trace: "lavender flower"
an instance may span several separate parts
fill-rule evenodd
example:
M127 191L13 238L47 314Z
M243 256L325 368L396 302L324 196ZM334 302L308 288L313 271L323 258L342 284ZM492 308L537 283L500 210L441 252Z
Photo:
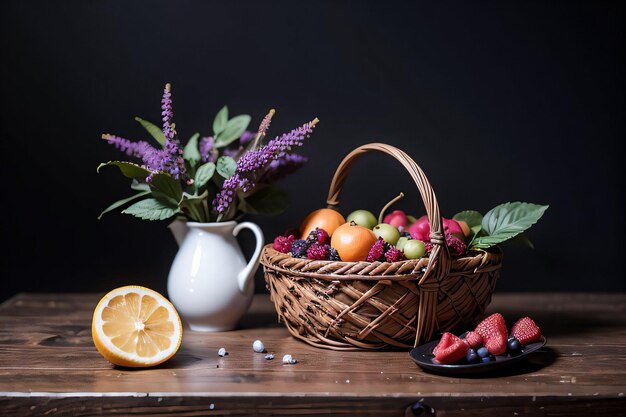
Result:
M258 131L257 135L265 135L270 126L271 120L272 118L275 113L275 109L271 109L267 115L265 116L260 125Z
M272 140L266 145L255 151L246 152L237 162L237 170L240 172L253 172L269 165L274 160L284 156L286 152L291 150L293 146L302 146L304 139L311 133L313 128L318 121L314 120L283 135Z
M314 120L285 134L272 140L266 145L257 150L245 153L237 162L237 168L234 175L224 182L222 189L213 202L213 206L216 212L223 214L232 202L236 190L240 189L244 192L248 192L256 186L258 179L262 176L273 161L286 158L287 153L293 147L298 146L302 146L304 139L309 136L319 119Z
M103 134L102 139L106 140L108 143L113 145L119 150L126 153L127 155L132 156L139 158L143 158L145 154L157 150L145 141L133 142L127 139L121 137L108 134Z
M201 138L199 145L199 149L203 162L215 162L217 158L217 152L214 152L214 138L211 136Z
M267 171L265 173L261 178L259 182L264 183L272 183L296 171L304 165L309 160L306 156L295 154L287 154L282 158L273 160L270 164Z
M256 134L254 132L248 131L244 131L244 132L239 139L239 143L242 145L244 145L250 141L255 138Z
M179 147L179 142L176 136L175 126L172 122L173 118L172 102L171 98L170 83L165 85L162 102L162 110L163 132L165 139L165 145L163 150L158 150L149 154L144 157L144 161L148 169L153 172L145 179L148 183L154 174L161 171L170 173L174 178L179 179L186 176L184 161L182 157L183 150Z

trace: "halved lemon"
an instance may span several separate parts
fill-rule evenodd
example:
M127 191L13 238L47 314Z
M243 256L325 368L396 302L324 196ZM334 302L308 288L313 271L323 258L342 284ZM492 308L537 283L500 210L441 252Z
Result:
M94 311L92 323L92 337L97 350L108 360L116 365L131 367L147 367L157 365L171 358L179 349L182 339L182 324L176 309L165 297L153 290L139 286L124 286L111 291L100 300Z

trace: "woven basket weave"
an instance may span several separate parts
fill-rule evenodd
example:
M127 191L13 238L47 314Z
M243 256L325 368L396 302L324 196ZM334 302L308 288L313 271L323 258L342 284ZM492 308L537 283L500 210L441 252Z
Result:
M406 153L387 144L370 143L359 147L345 157L337 169L330 186L327 202L329 208L336 208L339 203L339 196L351 166L364 152L379 151L392 156L404 166L414 181L421 195L430 224L432 249L428 258L395 262L359 262L321 261L297 258L274 250L271 244L264 247L261 257L266 282L280 320L284 322L291 334L313 346L338 350L379 349L392 347L408 348L431 339L435 333L448 330L459 324L475 320L490 302L501 267L502 254L497 247L486 251L473 252L461 258L451 259L444 239L441 216L435 195L424 173Z

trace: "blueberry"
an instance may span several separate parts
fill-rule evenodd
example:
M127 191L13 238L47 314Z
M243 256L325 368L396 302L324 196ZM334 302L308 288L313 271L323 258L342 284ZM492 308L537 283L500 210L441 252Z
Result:
M493 359L493 357L492 356L488 356L486 357L482 357L482 362L485 363L491 362Z
M480 347L476 352L477 354L480 358L484 358L489 357L490 354L486 347Z
M519 340L514 337L510 337L507 343L507 345L508 349L511 354L519 353L522 347L520 342L519 341Z
M473 363L478 362L479 357L474 349L470 348L467 353L466 358L467 362L469 363Z

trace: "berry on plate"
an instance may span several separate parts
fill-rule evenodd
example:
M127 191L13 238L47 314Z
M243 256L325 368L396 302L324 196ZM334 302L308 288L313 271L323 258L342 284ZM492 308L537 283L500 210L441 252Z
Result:
M514 324L511 330L511 334L523 345L526 345L530 343L535 342L541 339L541 335L540 328L536 324L531 318L527 316L520 319Z
M440 342L433 350L433 354L435 355L435 360L442 364L448 364L456 362L465 357L466 357L469 347L465 341L450 333L444 333Z
M503 316L499 313L494 313L483 320L483 321L479 323L474 331L480 335L481 335L484 341L484 345L492 355L500 355L506 352L507 346L508 331Z
M483 337L479 334L473 331L469 331L464 338L464 339L472 349L477 349L484 345L483 344Z

